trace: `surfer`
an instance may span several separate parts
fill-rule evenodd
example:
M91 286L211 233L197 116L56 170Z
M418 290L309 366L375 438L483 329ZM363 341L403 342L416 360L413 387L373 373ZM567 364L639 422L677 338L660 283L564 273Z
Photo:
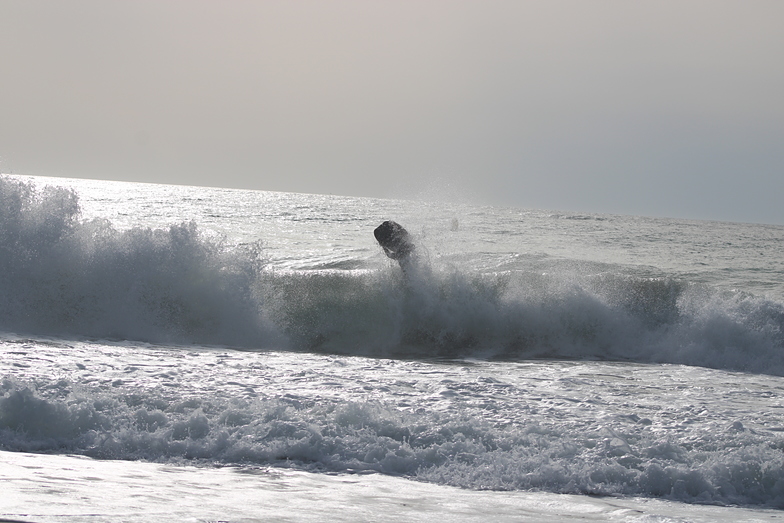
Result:
M399 224L393 221L389 220L384 222L374 230L374 236L383 249L386 255L400 264L401 268L405 271L410 261L411 256L415 249L415 245L411 242L409 232Z

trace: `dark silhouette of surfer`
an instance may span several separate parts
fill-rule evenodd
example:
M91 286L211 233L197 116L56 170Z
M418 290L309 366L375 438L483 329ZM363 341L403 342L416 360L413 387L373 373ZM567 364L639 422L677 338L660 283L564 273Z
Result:
M401 267L405 272L416 246L411 242L409 232L399 224L393 221L389 220L384 222L374 230L374 236L383 249L386 255L400 264Z

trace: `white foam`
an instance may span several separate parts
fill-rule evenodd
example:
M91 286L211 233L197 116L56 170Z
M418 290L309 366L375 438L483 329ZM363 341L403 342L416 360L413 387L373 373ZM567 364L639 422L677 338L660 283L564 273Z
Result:
M589 362L447 363L346 358L277 352L266 353L168 350L154 347L82 344L72 347L48 346L29 341L4 343L3 369L27 376L24 380L8 377L0 383L0 449L78 453L98 458L181 463L193 461L224 465L253 464L325 472L372 471L472 489L533 490L579 494L648 496L693 502L784 507L784 458L781 453L783 420L778 398L769 392L779 386L781 378L730 373L687 367ZM22 372L16 364L30 361L28 354L41 359Z

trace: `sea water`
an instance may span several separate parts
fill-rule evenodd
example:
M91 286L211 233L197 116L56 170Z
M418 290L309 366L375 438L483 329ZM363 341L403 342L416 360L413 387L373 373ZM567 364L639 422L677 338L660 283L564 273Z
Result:
M443 520L552 521L575 520L656 521L779 520L784 511L784 227L487 207L458 201L404 201L80 180L3 176L0 187L0 518L28 521L290 520L399 521ZM415 265L405 273L375 244L372 229L387 218L407 227L417 247Z

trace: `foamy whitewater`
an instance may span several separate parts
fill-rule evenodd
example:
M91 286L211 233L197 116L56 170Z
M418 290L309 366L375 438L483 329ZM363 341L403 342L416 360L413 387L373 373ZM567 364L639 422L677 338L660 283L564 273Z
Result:
M485 207L453 202L407 201L14 176L0 178L0 518L27 521L263 521L418 521L432 517L454 521L772 521L784 516L784 226L709 222ZM418 249L414 269L405 273L376 245L372 229L388 218L407 227Z

